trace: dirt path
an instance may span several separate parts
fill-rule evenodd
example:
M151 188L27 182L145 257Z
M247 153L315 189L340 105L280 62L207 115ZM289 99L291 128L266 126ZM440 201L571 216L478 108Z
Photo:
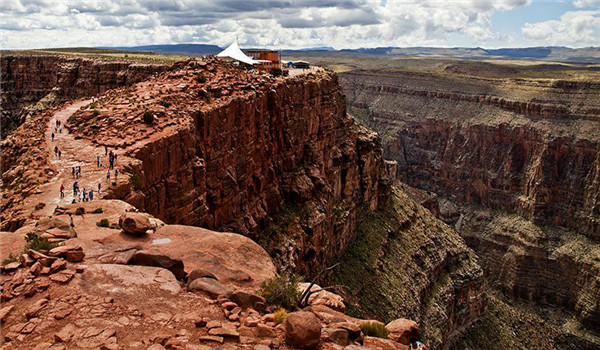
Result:
M109 157L102 146L97 146L85 139L77 139L69 133L65 126L69 117L82 107L91 103L93 99L77 100L57 111L50 120L45 135L45 140L48 151L49 162L56 173L53 179L38 188L35 194L28 198L26 208L33 208L39 203L45 203L44 207L35 211L36 215L44 216L51 215L56 207L62 204L69 204L78 199L74 196L73 187L74 182L78 180L80 190L93 190L94 199L101 198L114 180L114 171L110 171L110 181L106 178L109 162ZM72 177L72 169L76 166L81 166L81 178ZM54 131L57 120L61 122L63 126L62 132ZM62 151L60 159L54 154L55 146ZM60 197L60 185L65 185L64 198ZM99 155L102 166L97 167L97 159ZM97 184L101 184L101 191L99 196ZM56 134L53 142L51 136L52 132ZM118 158L118 164L125 160Z

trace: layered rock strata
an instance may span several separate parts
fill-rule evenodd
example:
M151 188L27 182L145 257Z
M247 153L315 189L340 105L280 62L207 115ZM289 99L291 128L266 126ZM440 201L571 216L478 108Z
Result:
M377 135L356 125L345 113L345 102L335 74L323 71L295 77L274 79L266 75L252 75L230 65L192 61L182 65L177 70L138 84L132 88L106 95L98 101L98 117L86 110L75 116L70 128L84 137L93 137L96 144L125 148L125 153L140 161L125 167L135 180L130 188L116 191L112 194L168 222L237 232L253 237L269 250L281 265L302 274L309 274L322 264L339 254L354 235L359 209L374 210L387 193L386 167ZM156 118L152 126L144 125L141 114L150 110ZM112 136L121 128L127 132L126 137L116 139Z
M600 288L598 281L600 274L600 244L585 237L566 230L548 226L541 227L515 215L473 207L464 209L460 220L456 226L464 240L479 254L481 264L487 271L489 284L496 287L509 297L564 307L574 312L578 321L590 330L600 329Z
M397 160L399 177L404 181L425 191L410 191L412 196L442 220L455 227L477 254L490 285L509 297L562 307L573 312L582 329L593 330L598 328L598 294L597 277L599 264L597 258L600 235L600 121L595 83L561 81L478 78L436 73L378 72L357 71L341 74L341 82L348 96L350 112L364 123L380 132L385 156Z
M421 324L423 335L433 349L444 348L459 338L461 333L484 314L486 303L483 272L478 264L477 259L458 234L436 218L424 208L412 200L399 188L394 188L390 200L377 211L364 216L359 225L356 238L349 245L340 259L340 267L334 272L333 281L346 287L348 301L353 303L350 311L364 317L370 317L388 321L404 315L415 320Z
M473 203L517 213L533 222L568 227L598 241L600 237L600 104L593 83L561 81L498 80L470 77L461 77L430 73L414 73L357 71L342 74L341 82L348 97L350 112L382 135L385 156L398 162L399 177L410 185L450 197L460 203Z
M12 130L23 122L28 113L24 108L37 102L52 93L60 100L68 98L97 95L116 87L127 85L137 82L153 74L168 69L169 65L159 64L138 64L127 62L105 62L96 60L50 55L29 56L6 54L0 59L2 107L1 121L2 133L2 139Z

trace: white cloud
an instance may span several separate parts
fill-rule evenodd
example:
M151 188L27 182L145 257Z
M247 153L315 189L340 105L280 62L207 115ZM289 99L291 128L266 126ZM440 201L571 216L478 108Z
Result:
M595 11L573 11L567 12L561 16L559 20L553 20L535 23L527 23L523 26L522 31L524 37L532 40L536 43L547 45L587 46L596 46L600 45L600 10Z
M0 0L0 43L3 48L22 48L76 46L117 46L193 42L206 42L225 45L237 36L242 44L279 47L331 46L348 48L380 46L408 46L427 45L448 46L447 38L457 36L472 42L503 39L502 34L492 32L490 21L494 13L529 5L532 0L467 0L455 2L442 2L438 0L405 1L388 0L383 7L380 0L246 0L126 0L116 1L82 0Z
M573 5L578 8L593 7L600 7L600 0L575 0L574 2L573 0Z

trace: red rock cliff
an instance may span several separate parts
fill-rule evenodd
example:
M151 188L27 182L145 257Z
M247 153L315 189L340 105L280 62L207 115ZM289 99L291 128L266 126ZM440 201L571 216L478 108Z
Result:
M94 135L99 144L119 144L127 149L126 153L141 161L128 170L139 178L138 191L123 191L115 195L168 222L199 226L242 233L252 237L266 246L281 265L304 274L313 273L313 269L339 254L354 234L357 218L363 210L372 211L377 208L381 197L386 197L387 178L379 140L375 134L360 127L345 114L345 101L335 74L323 71L295 77L274 79L267 76L248 74L227 65L191 63L179 70L139 84L129 93L128 105L139 95L142 102L151 98L169 107L147 106L155 111L159 122L143 142L113 140L108 131L119 127L118 122ZM126 104L107 96L105 105L101 100L98 106L103 118L120 118L133 112L120 109ZM195 79L193 74L201 74L204 79ZM95 120L94 125L105 121Z
M22 108L37 102L53 91L60 99L96 95L113 88L137 82L153 74L167 69L169 65L137 64L126 62L110 62L79 58L71 58L54 55L26 56L15 55L3 55L0 61L2 100L2 138L8 135L6 131L11 130L22 123L24 117Z
M383 135L384 156L398 161L399 177L410 185L448 196L459 202L481 204L488 207L505 209L538 223L567 227L595 239L600 240L600 119L594 85L575 82L529 82L523 81L491 82L481 78L451 78L433 74L352 72L343 74L342 83L349 98L350 111Z

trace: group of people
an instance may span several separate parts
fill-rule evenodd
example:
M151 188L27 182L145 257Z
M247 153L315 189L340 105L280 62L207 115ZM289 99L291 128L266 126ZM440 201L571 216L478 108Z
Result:
M79 185L78 181L75 181L73 185L73 191L74 201L80 200L79 201L85 202L93 200L94 196L94 192L91 188L88 192L85 188L85 187L81 190L79 189ZM64 197L63 190L64 192L64 187L65 186L61 185L61 198ZM101 186L102 185L98 184L98 194L100 194L100 190Z
M85 188L81 189L78 181L76 180L73 184L73 202L83 202L92 201L94 198L94 190ZM109 168L107 171L107 180L110 181L111 175L111 170L113 170L115 180L117 179L119 172L116 168L117 158L117 154L111 150L109 151L107 146L105 146L105 156L109 156ZM62 133L62 125L61 121L57 120L54 126L54 130L51 134L52 141L55 141L56 135L55 133ZM80 179L82 173L81 166L77 165L72 167L72 175L73 179ZM55 155L60 159L62 154L61 150L55 144L54 151ZM104 164L101 160L101 156L97 156L96 159L97 167L104 168ZM64 184L61 184L60 189L60 198L65 198L65 188ZM98 182L97 192L97 196L101 197L102 185Z
M54 131L51 134L51 138L53 142L55 139L55 134L58 133L62 133L62 125L61 121L57 120L54 127Z

